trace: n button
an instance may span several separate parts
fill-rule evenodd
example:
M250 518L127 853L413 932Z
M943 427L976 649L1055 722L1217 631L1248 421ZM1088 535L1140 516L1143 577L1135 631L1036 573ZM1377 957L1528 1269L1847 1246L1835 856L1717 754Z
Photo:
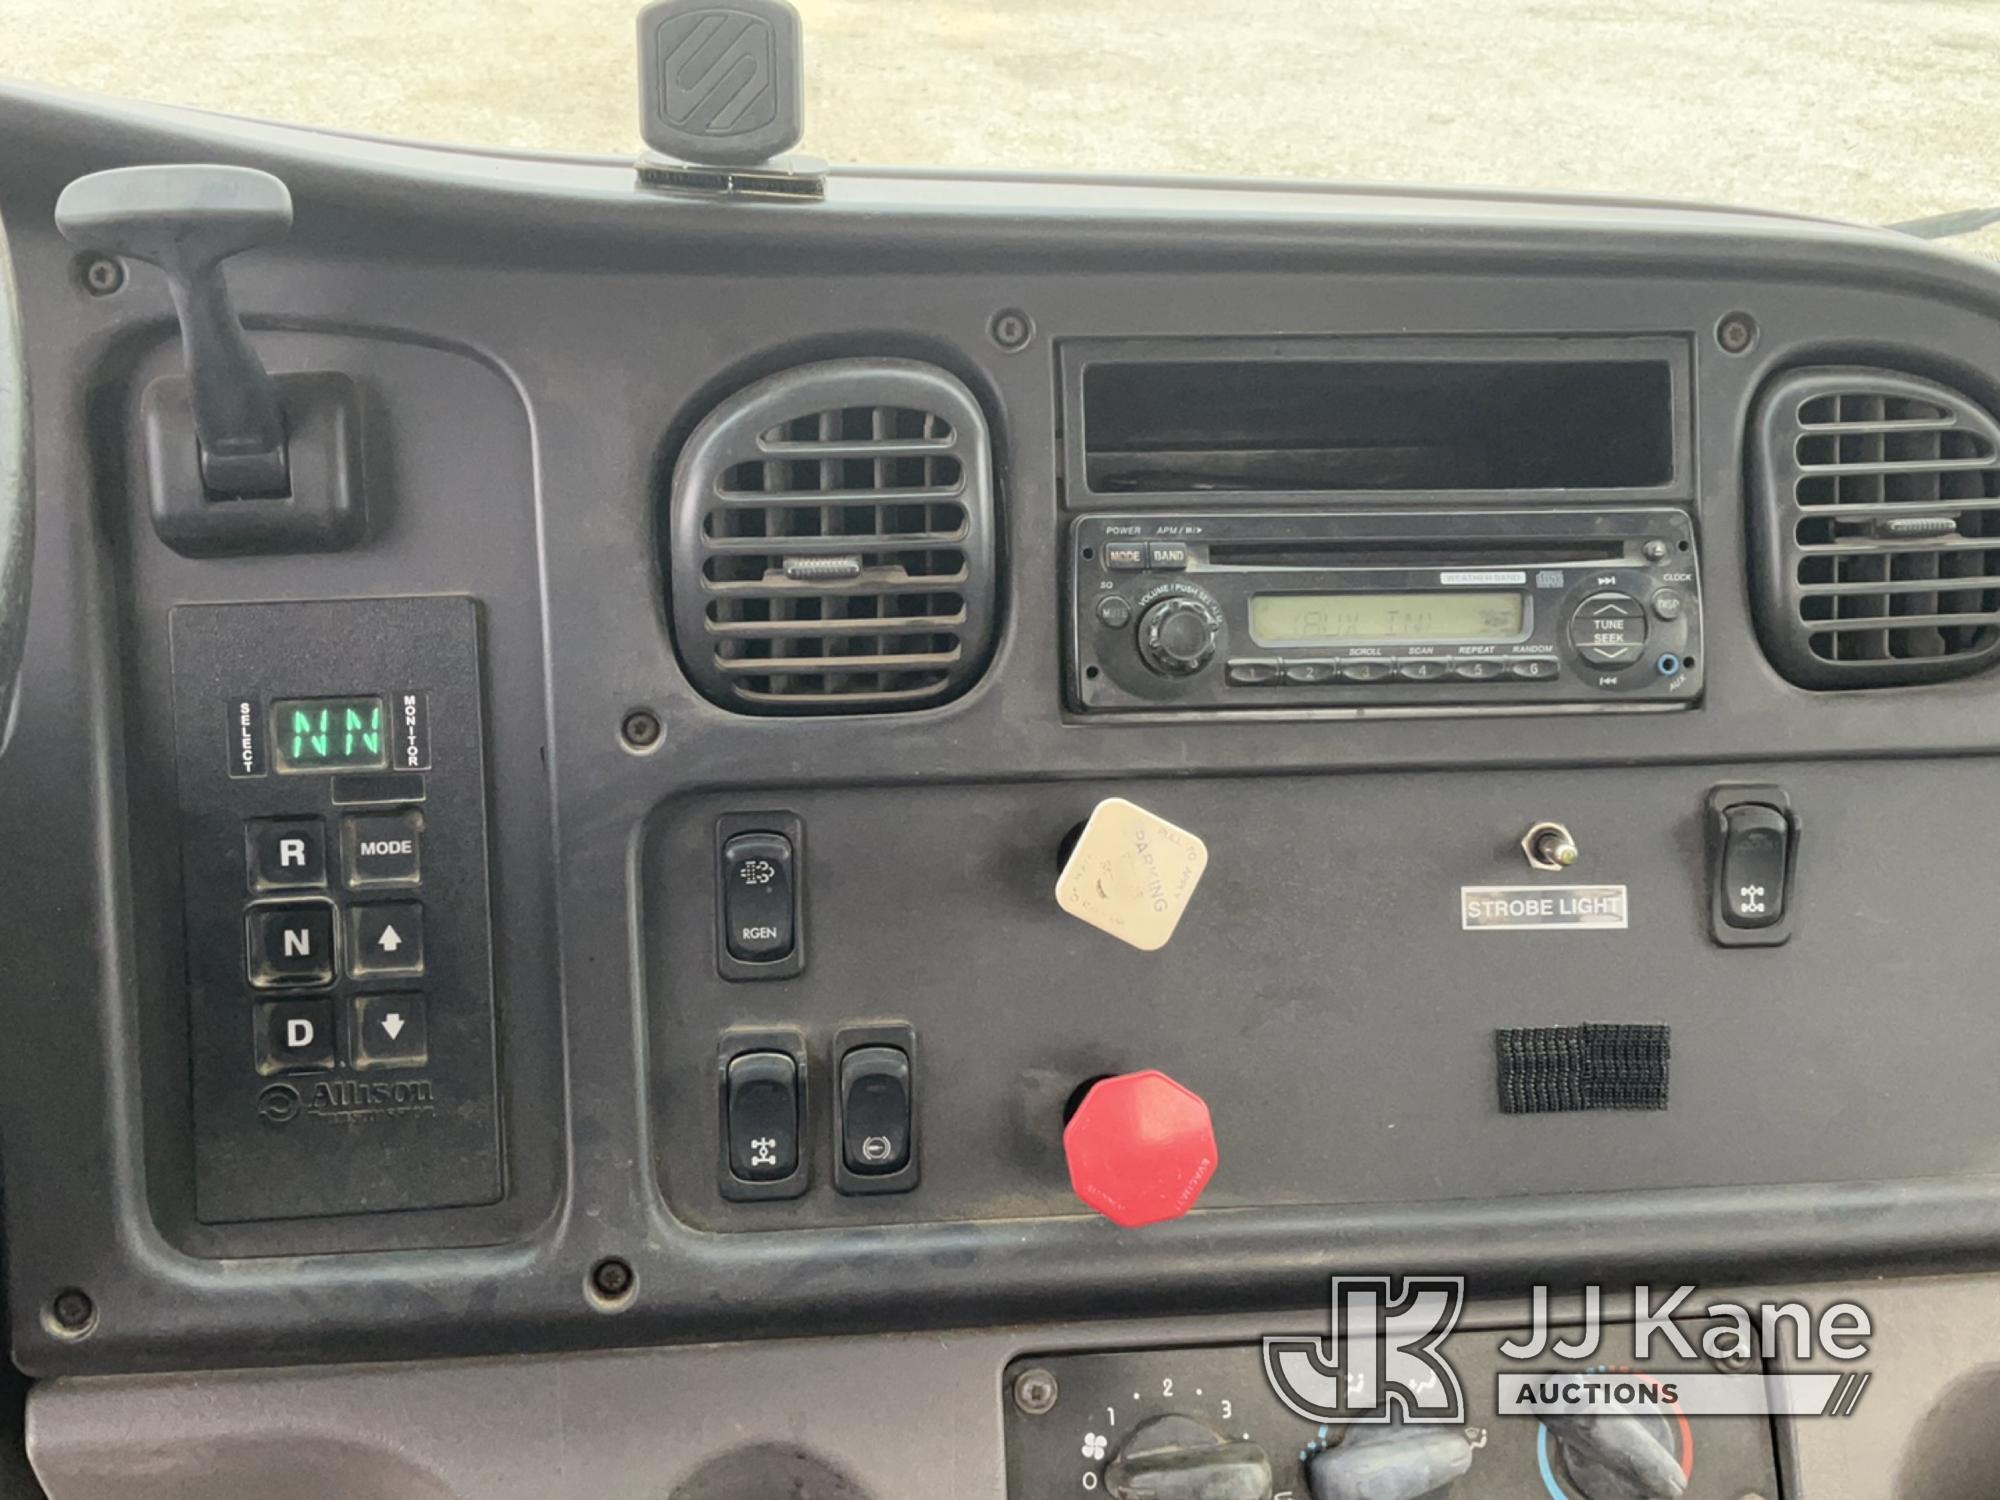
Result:
M327 904L252 906L246 916L246 939L250 982L259 987L307 986L329 983L334 976L333 945L333 911Z

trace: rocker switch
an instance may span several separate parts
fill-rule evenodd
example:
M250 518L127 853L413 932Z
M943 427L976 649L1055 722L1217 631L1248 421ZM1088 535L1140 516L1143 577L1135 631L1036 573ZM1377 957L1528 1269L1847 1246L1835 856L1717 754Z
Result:
M1790 824L1782 811L1764 804L1744 803L1726 809L1721 866L1721 905L1725 923L1734 928L1757 929L1771 927L1782 920L1785 912L1787 871L1789 859Z
M729 838L722 850L721 870L726 946L731 957L743 962L768 963L785 959L795 948L794 851L790 839L771 833L742 833Z

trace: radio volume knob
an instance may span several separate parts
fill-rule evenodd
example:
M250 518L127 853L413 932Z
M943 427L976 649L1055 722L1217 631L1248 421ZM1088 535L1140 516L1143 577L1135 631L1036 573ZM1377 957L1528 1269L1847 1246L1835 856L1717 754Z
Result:
M1203 669L1213 657L1218 643L1215 621L1199 601L1185 596L1174 596L1156 602L1143 614L1138 627L1138 650L1147 668L1164 676L1189 676Z

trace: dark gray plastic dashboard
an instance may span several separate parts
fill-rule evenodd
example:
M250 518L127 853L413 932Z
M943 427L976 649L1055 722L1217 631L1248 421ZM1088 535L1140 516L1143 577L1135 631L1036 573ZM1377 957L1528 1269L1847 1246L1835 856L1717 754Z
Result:
M644 194L621 163L488 159L15 92L0 95L1 188L29 339L42 524L19 728L0 768L0 987L16 999L1 1071L10 1307L17 1360L38 1376L494 1354L1304 1305L1336 1270L1464 1273L1490 1293L1602 1275L1777 1277L1986 1266L2000 1237L2000 1110L1983 1065L2000 1039L1983 981L2000 963L1983 880L1996 782L1991 681L1836 694L1792 687L1759 652L1747 588L1744 432L1764 382L1797 364L1879 362L2000 405L2000 284L1985 267L1871 231L1724 211L1572 200L1321 192L1291 187L836 173L825 205L725 205ZM1285 340L1302 336L1455 342L1633 337L1666 343L1687 366L1679 498L1700 534L1706 648L1700 705L1674 714L1286 717L1101 727L1065 705L1065 534L1080 495L1065 449L1062 349L1085 339ZM479 621L501 1194L457 1207L212 1222L197 1210L168 618L183 606L413 596L472 599ZM698 693L677 664L661 548L679 446L717 400L777 370L855 355L925 360L964 382L992 430L1000 523L998 629L990 665L961 698L911 715L774 720L729 714ZM283 175L298 206L291 241L232 266L232 287L274 369L344 369L364 391L372 530L359 548L322 557L182 558L148 529L139 393L177 361L164 293L143 267L114 296L92 296L49 220L55 193L77 173L145 158L242 161ZM814 1115L798 1196L743 1201L717 1187L716 1049L731 1030L795 1034L810 1076L825 1079L837 1034L893 1023L917 1037L920 1182L905 1194L837 1192L829 1129ZM1201 1089L1214 1109L1223 1167L1194 1216L1132 1233L1086 1215L1062 1171L1063 1101L1088 1077L1157 1065ZM1051 895L1062 836L1110 794L1144 802L1208 839L1212 865L1181 934L1157 955L1122 950L1058 912ZM1673 1027L1673 1100L1664 1114L1501 1119L1493 1095L1494 1028L1629 1020ZM1744 951L1711 943L1703 798L1734 781L1784 786L1804 827L1789 945ZM804 971L762 982L728 978L716 962L716 820L779 812L803 825ZM1458 888L1523 883L1520 831L1542 817L1575 829L1591 874L1630 891L1625 930L1551 935L1466 933ZM50 1321L51 1298L84 1288L96 1315L82 1338ZM629 1264L634 1285L609 1300L589 1280L606 1256ZM1750 313L1754 345L1725 352L1717 324ZM997 314L1031 321L1024 348L995 341ZM657 740L625 731L635 708L658 716Z

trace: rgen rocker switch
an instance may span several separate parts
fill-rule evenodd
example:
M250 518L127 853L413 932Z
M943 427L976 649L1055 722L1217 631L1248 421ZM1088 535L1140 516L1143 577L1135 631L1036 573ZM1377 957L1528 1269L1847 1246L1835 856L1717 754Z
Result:
M741 813L722 816L716 826L716 869L717 970L725 978L738 981L787 978L801 973L806 959L803 926L804 829L798 817L781 813Z

